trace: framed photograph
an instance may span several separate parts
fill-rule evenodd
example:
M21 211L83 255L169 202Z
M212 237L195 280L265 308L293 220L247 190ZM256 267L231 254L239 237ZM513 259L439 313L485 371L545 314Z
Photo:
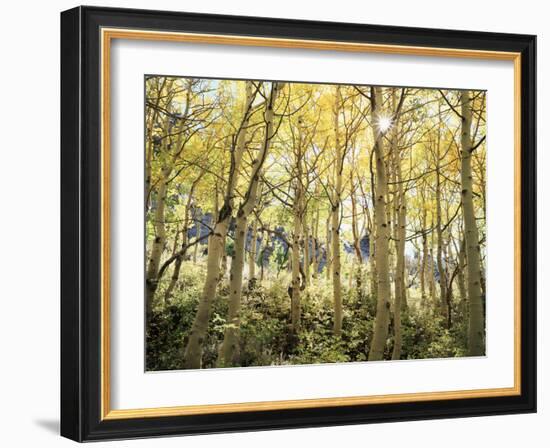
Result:
M62 223L61 434L78 441L536 412L536 277L535 36L153 11L79 7L61 13L61 119Z

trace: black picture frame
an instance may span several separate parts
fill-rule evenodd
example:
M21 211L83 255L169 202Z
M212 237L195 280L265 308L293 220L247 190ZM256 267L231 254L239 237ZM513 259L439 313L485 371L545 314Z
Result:
M536 240L536 36L525 35L293 20L92 7L78 7L61 13L61 422L61 435L80 441L306 427L536 412ZM100 243L101 229L100 76L100 31L102 27L298 39L324 41L354 42L521 53L521 395L513 396L313 408L106 420L101 420L101 318L101 262Z

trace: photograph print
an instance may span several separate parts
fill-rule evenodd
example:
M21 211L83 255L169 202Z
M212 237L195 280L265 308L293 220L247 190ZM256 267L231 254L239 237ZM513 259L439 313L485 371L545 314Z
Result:
M145 341L146 371L455 358L485 355L486 201L486 91L369 85L353 85L149 75L144 78L145 108Z

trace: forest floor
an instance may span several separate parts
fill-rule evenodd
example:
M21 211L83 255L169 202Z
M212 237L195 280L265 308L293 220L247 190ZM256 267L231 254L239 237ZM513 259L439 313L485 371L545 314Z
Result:
M376 308L376 297L367 290L368 274L360 275L363 286L357 289L357 276L350 281L349 274L343 278L344 317L341 337L335 337L332 332L333 316L331 283L323 273L312 279L303 292L300 331L296 334L290 330L290 300L288 292L290 273L285 270L278 272L265 271L263 281L259 280L250 285L245 280L243 288L239 347L241 367L354 362L366 361L372 337ZM196 310L206 271L205 260L199 260L196 264L190 261L184 262L178 284L170 298L164 301L165 284L160 284L157 301L147 333L147 370L171 370L183 368L183 352ZM415 359L461 357L466 355L466 329L462 326L456 325L446 330L440 317L426 309L434 306L429 303L422 305L419 290L409 287L407 308L403 314L403 346L401 359ZM215 368L219 349L227 326L228 282L225 277L220 283L213 303L207 335L203 345L202 368ZM393 320L390 329L384 359L390 359L393 347ZM458 306L454 313L461 312Z

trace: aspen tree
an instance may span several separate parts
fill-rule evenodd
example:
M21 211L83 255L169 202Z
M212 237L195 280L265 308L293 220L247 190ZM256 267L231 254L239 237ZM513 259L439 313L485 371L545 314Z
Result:
M338 84L336 88L333 113L334 114L335 154L335 176L334 195L332 199L331 212L332 271L333 295L334 314L333 331L335 336L340 336L342 328L342 314L341 267L340 240L340 210L342 198L342 183L344 159L343 156L343 150L340 139L339 118L341 103L341 88Z
M481 298L481 271L479 237L473 200L472 154L475 149L471 137L472 115L472 106L469 91L460 91L461 119L461 170L462 202L467 264L469 311L468 350L469 356L480 356L485 353L484 342L484 323L483 306Z
M197 311L189 334L183 361L186 368L200 368L202 359L202 345L207 331L212 301L216 291L220 269L220 262L225 250L225 241L233 210L234 192L245 146L252 107L255 97L252 82L246 82L246 96L243 107L241 123L237 130L231 150L231 162L223 205L219 211L212 233L209 244L207 262L207 272Z
M386 205L386 198L388 189L386 167L386 157L383 133L377 125L382 115L383 104L382 91L381 87L371 87L370 91L371 107L371 121L374 140L374 157L376 162L375 215L376 234L375 251L377 278L377 305L373 336L368 357L369 361L383 360L385 346L388 333L390 301L390 285L388 260L389 254L389 240Z
M394 329L395 333L394 344L392 355L392 359L396 360L401 358L402 340L401 316L403 309L406 309L405 268L405 249L406 227L406 199L403 184L403 178L401 164L401 154L398 145L398 135L401 110L405 96L405 92L403 89L398 105L397 102L395 89L392 89L392 107L394 111L394 122L392 125L390 143L394 162L397 191L395 197L395 212L397 218L395 228L396 262L395 285L394 322Z
M249 266L248 273L249 283L254 282L256 275L256 260L257 244L258 232L257 223L254 221L251 226L251 236L249 254Z
M236 219L234 253L230 272L228 325L225 330L223 342L221 346L218 361L218 366L230 366L239 364L239 341L240 315L244 259L249 216L256 206L258 189L260 182L260 173L274 136L274 129L275 105L279 92L283 86L278 83L272 83L270 95L265 107L264 118L265 125L264 140L261 150L252 163L252 171L244 199L238 209Z

